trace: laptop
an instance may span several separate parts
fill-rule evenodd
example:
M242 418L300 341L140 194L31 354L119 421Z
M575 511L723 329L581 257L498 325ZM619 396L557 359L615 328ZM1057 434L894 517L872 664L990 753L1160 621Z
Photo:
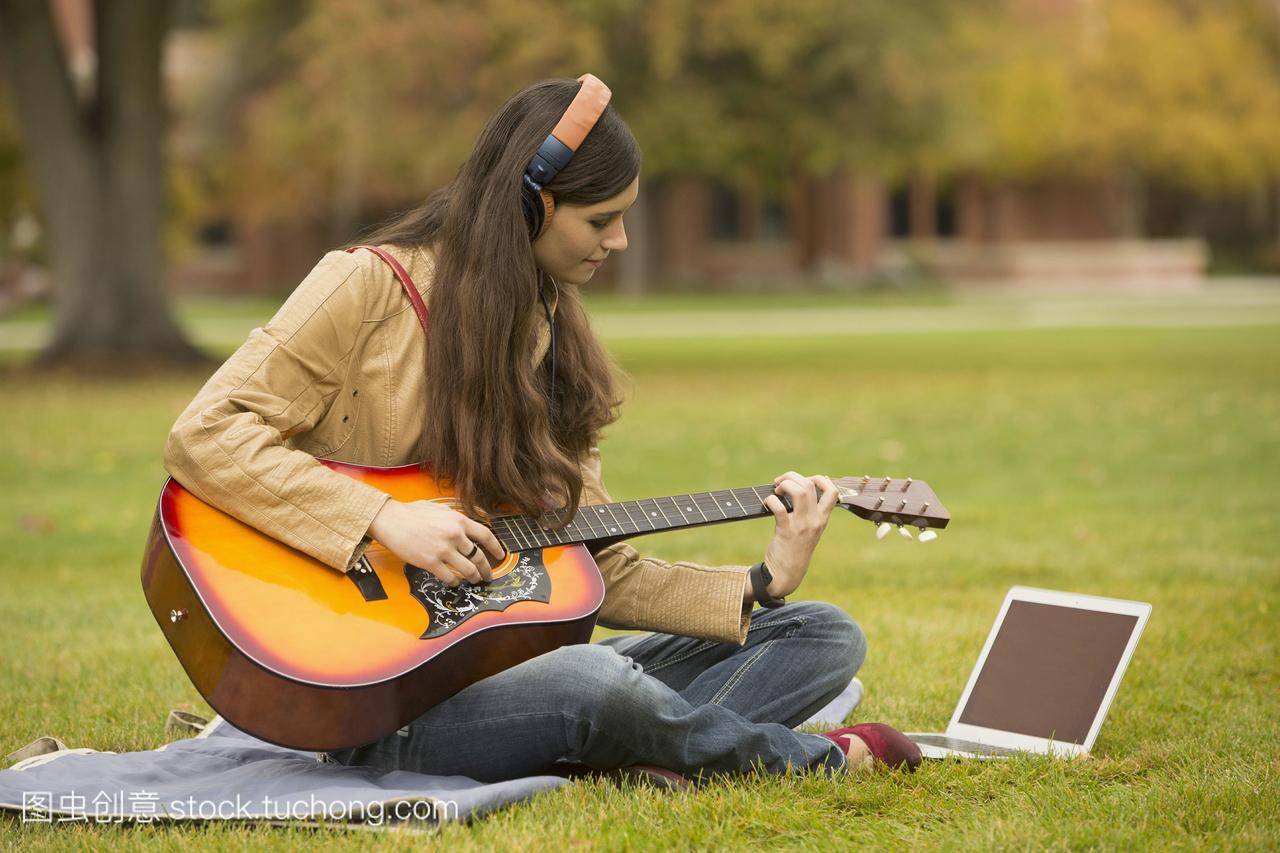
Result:
M1094 743L1152 609L1147 603L1014 586L1008 593L944 734L907 733L927 758L951 757L993 759L1028 753L1067 757L1087 754Z

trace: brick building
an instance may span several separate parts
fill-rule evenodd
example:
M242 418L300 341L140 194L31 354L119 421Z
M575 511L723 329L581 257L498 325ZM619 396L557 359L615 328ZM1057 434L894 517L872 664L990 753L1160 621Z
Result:
M847 171L820 178L797 179L782 198L771 198L752 188L732 188L692 175L646 179L638 206L627 219L633 248L602 270L595 286L632 292L693 287L719 289L840 286L878 275L899 276L922 272L955 284L1001 284L1022 287L1186 287L1202 280L1210 259L1206 239L1180 237L1186 233L1211 234L1216 221L1225 233L1259 235L1275 244L1280 236L1280 187L1261 187L1252 199L1207 205L1201 200L1121 179L1085 181L1054 177L1033 185L1000 182L973 175L939 184L921 177L894 186L873 175ZM201 249L178 262L173 273L183 288L226 291L283 291L297 283L322 252L352 235L334 235L330 223L301 214L289 220L247 225L230 209L206 227ZM179 29L166 44L166 75L178 100L218 65L207 31ZM91 25L86 0L55 0L72 74L82 84L93 72ZM181 160L191 129L178 125L175 156ZM1057 0L1028 0L1043 15ZM1210 213L1187 219L1189 210Z
M1090 286L1186 287L1203 279L1209 259L1205 240L1163 236L1138 223L1152 220L1149 199L1140 199L1145 215L1134 210L1133 189L1115 181L1048 181L1038 184L1007 184L972 177L941 187L922 177L893 188L878 177L841 172L826 178L798 181L784 202L770 201L753 192L737 192L695 177L659 179L645 188L648 198L632 224L641 257L617 272L617 285L624 290L654 279L677 287L682 282L724 287L853 280L875 274L896 274L908 268L958 284L1005 284L1023 287Z

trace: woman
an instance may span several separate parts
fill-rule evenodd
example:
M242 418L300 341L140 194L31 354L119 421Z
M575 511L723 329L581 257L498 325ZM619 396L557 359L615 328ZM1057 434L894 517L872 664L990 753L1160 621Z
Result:
M488 528L451 509L425 501L404 503L319 465L316 456L382 467L420 462L452 481L465 508L482 510L505 504L524 512L610 501L601 481L598 436L615 415L618 399L609 358L590 330L577 293L610 254L627 249L623 217L637 197L641 153L601 82L587 74L579 81L546 81L519 92L492 116L454 182L414 210L365 238L401 264L429 307L429 335L389 264L370 251L329 252L278 312L221 367L180 417L168 441L165 463L175 478L202 499L342 572L353 567L371 539L451 585L484 581L503 550ZM329 754L336 761L492 780L537 773L564 759L602 769L649 763L683 773L865 767L877 760L914 768L919 750L889 726L866 724L815 736L791 730L846 687L865 655L865 641L857 625L837 607L817 602L780 604L801 582L836 498L830 480L787 472L775 484L795 509L770 496L776 531L762 563L754 567L708 567L643 558L623 543L594 554L607 584L600 624L654 632L559 649L478 682L378 742ZM771 607L752 613L757 598Z

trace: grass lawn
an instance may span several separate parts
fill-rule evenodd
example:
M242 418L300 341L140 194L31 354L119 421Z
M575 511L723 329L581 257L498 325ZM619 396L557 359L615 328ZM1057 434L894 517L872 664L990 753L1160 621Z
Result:
M766 482L782 470L926 478L953 513L953 526L931 545L874 537L871 526L850 516L833 519L798 597L836 601L859 621L869 638L865 699L852 721L884 720L906 729L940 730L945 724L1006 590L1020 584L1149 601L1155 610L1089 760L931 763L912 776L884 773L853 779L749 777L678 796L579 782L468 826L446 826L437 843L456 847L739 847L765 842L805 848L926 847L1274 848L1280 841L1280 629L1280 527L1273 501L1280 483L1280 337L1275 324L1186 327L1007 328L772 336L726 334L712 338L611 335L610 346L630 376L624 416L605 436L606 481L617 499ZM160 455L167 428L204 379L201 375L107 382L0 373L0 546L0 755L48 733L75 745L120 751L159 747L166 710L184 703L207 713L149 614L137 579L143 539L163 477ZM63 845L291 847L321 841L353 847L417 847L422 837L258 827L43 827L0 818L0 843ZM651 553L710 562L750 562L762 555L772 524L761 521L640 540ZM708 327L724 320L713 304L680 308L705 312ZM915 309L946 314L944 301Z

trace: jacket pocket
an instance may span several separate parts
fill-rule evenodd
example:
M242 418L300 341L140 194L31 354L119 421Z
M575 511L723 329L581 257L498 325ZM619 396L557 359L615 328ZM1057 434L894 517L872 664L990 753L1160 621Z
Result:
M361 408L360 396L351 389L343 389L334 398L325 414L312 430L296 440L295 447L317 457L331 456L341 450L350 442L358 427Z

